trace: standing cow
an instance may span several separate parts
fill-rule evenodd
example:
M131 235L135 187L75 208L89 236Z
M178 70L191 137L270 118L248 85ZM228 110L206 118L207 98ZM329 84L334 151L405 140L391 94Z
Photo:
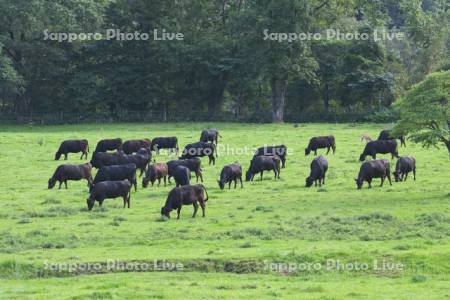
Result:
M362 164L357 178L355 179L358 189L361 189L364 181L368 181L369 188L371 188L371 183L373 178L381 178L381 187L387 177L391 186L392 185L390 171L390 164L388 160L384 159L379 159L377 160L366 161Z
M280 177L280 158L277 156L258 156L253 158L250 162L250 166L246 173L246 181L253 181L254 177L257 173L260 173L261 181L263 180L263 172L267 170L274 170L275 179Z
M325 184L325 179L326 173L328 169L328 163L327 159L323 156L322 155L313 159L313 160L310 167L311 169L310 174L306 179L306 187L311 187L313 183L314 183L316 187L318 182L320 188L322 184Z
M77 153L82 152L80 159L84 159L83 158L84 155L87 160L87 156L89 151L88 141L86 139L83 139L79 140L66 140L61 143L59 148L57 152L55 154L55 160L59 160L62 154L63 156L64 154L64 159L67 160L68 158L68 153Z
M376 159L376 154L381 153L379 154L384 154L391 153L392 159L395 157L399 158L398 157L397 143L396 140L374 140L376 141L371 141L367 143L359 159L360 161L364 161L366 157L366 156L370 155L373 159Z
M152 141L149 139L141 139L139 140L128 140L123 143L122 148L123 152L126 154L131 154L137 152L137 151L142 148L150 150Z
M219 181L218 182L220 189L223 190L226 183L230 184L228 185L230 190L232 181L234 181L234 188L236 188L237 182L237 180L239 180L241 185L241 188L243 188L242 177L242 170L241 165L237 162L232 164L224 166L221 172Z
M151 147L151 151L155 151L158 156L159 154L159 150L164 149L168 149L169 151L169 155L173 150L177 155L179 151L178 142L178 141L177 137L156 137L152 140Z
M217 146L218 141L218 137L222 137L219 133L217 129L206 129L201 132L200 142L208 142L215 143Z
M177 219L181 218L180 217L180 212L183 205L194 205L194 212L192 217L195 218L198 208L198 202L202 209L202 216L205 217L205 204L208 199L208 194L206 188L201 184L197 184L195 185L187 185L173 188L169 193L165 205L161 209L161 215L170 218L170 211L177 209ZM203 191L206 195L206 199L204 196Z
M315 137L311 138L308 145L305 149L305 155L309 155L311 151L314 151L314 155L317 156L317 149L326 148L327 148L327 150L326 154L328 154L332 148L333 154L334 154L336 150L336 144L334 136L330 135L331 136L323 136Z
M282 168L285 168L286 157L287 153L287 147L284 145L279 145L275 146L265 146L258 148L254 155L254 157L264 155L272 156L274 155L279 156L282 164Z
M184 166L180 165L176 167L173 173L174 180L175 178L176 187L187 185L191 184L190 183L191 175L190 169Z
M86 164L74 165L70 164L66 164L58 166L53 175L48 182L48 189L52 189L55 185L58 180L59 184L59 188L60 190L63 181L67 190L67 181L70 180L77 181L85 178L88 182L88 186L91 186L93 181L91 173L92 167L90 163L84 163Z
M103 152L112 151L114 150L121 151L122 147L122 140L121 138L118 138L114 139L103 139L98 142L95 149L93 154L97 153L98 152Z
M381 131L378 137L378 140L386 140L399 139L401 143L401 147L404 146L406 147L406 141L405 136L402 135L395 137L392 135L392 130L386 129L385 129Z
M213 165L215 165L215 159L214 152L215 154L215 151L217 156L216 147L214 144L205 142L198 142L186 145L184 149L180 158L181 159L190 159L196 157L201 157L208 156L209 160L209 164L213 163Z
M98 200L100 208L102 205L104 200L108 198L114 198L121 197L123 198L124 208L125 208L127 204L129 209L130 207L131 183L127 180L120 181L107 181L101 182L95 185L90 193L90 195L87 200L88 210L92 210L96 200L97 202Z
M195 157L196 158L186 159L182 159L169 161L167 164L168 168L168 179L169 183L171 183L170 178L174 176L174 171L177 166L181 165L186 167L190 169L190 171L195 173L196 177L196 182L198 182L199 177L202 183L203 181L201 165L201 161L199 158Z
M136 168L136 166L133 162L129 164L119 165L105 166L99 169L94 179L93 184L91 187L90 192L93 188L93 186L101 182L108 181L116 181L128 179L127 180L134 185L135 191L137 191Z
M143 179L142 184L145 189L146 186L147 188L149 181L153 187L155 181L158 180L158 186L160 185L162 177L164 180L164 186L166 186L166 181L168 174L168 167L166 163L156 163L148 166L147 170Z
M414 157L410 156L403 156L398 159L396 164L396 168L393 174L396 182L401 181L406 181L409 172L413 172L414 178L415 181L416 179L416 161Z

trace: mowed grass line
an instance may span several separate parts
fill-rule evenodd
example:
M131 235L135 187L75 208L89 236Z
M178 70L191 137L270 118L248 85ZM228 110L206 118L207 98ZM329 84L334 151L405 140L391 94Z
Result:
M376 180L373 189L356 190L354 180L360 165L358 158L365 144L360 141L360 135L367 132L374 139L380 130L390 125L352 124L265 125L214 123L209 124L172 123L168 124L131 124L63 126L0 126L1 200L4 208L0 212L0 277L20 280L5 282L10 294L21 282L29 287L30 294L41 295L36 283L52 285L52 278L42 281L26 280L40 275L29 270L42 270L44 261L59 262L94 262L116 259L131 261L151 261L155 259L201 263L210 260L220 264L239 261L322 262L329 258L349 262L355 261L366 262L384 258L405 264L405 271L394 274L400 289L415 288L414 276L424 276L428 285L446 277L450 261L448 238L450 234L449 199L449 159L445 150L427 149L408 143L408 147L399 149L400 155L415 155L418 163L417 180L378 187L380 181ZM86 211L87 186L85 182L69 182L69 190L46 190L47 181L61 161L53 161L54 154L63 139L88 138L92 152L97 141L102 138L147 138L177 135L180 147L198 140L202 128L217 127L223 137L219 142L219 157L215 166L208 166L206 158L202 160L205 181L210 197L206 210L206 218L191 219L192 207L183 207L180 219L160 222L159 211L173 185L141 189L131 195L131 209L123 210L121 200L106 200L102 210L96 205L91 213ZM216 181L224 164L240 161L245 172L252 156L251 152L241 155L227 153L223 148L257 147L265 144L285 144L291 149L286 168L281 170L281 180L273 180L273 173L266 173L262 182L244 183L244 189L220 190ZM304 157L304 149L312 136L334 134L337 141L337 152L327 156L330 167L324 188L305 188L304 183L313 156ZM308 274L315 280L324 281L324 291L318 294L339 298L346 294L331 293L326 286L355 280L390 282L392 274L380 275L369 271L355 274L357 280L336 272L331 275L320 273ZM207 289L227 277L227 273L208 274L209 279L200 290ZM149 275L119 275L132 277L145 287L144 276L165 277L165 272ZM190 272L181 274L191 281L206 274ZM69 154L69 163L80 163L79 154ZM270 283L278 281L278 276L259 274ZM95 275L102 282L114 282L114 277ZM164 154L154 158L164 162L176 157ZM434 296L447 295L440 289L435 289ZM291 276L303 281L305 273ZM287 296L293 287L287 287L282 295ZM57 282L74 282L74 279L64 278ZM198 295L185 290L184 295Z

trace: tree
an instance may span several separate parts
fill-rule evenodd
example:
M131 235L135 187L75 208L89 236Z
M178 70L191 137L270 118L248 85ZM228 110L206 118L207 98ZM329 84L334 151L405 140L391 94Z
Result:
M414 142L421 143L424 147L437 146L441 143L445 144L450 155L450 70L443 72L436 72L429 75L421 82L415 85L409 90L405 96L395 103L399 110L401 115L400 120L394 128L394 134L409 134L409 139Z

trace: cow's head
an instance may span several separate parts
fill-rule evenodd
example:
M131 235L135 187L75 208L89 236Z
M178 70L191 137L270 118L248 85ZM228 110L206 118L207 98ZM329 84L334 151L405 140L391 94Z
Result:
M87 200L87 204L89 212L91 210L92 210L93 207L95 203L95 199L94 199L91 197L90 196Z
M246 175L246 181L250 181L252 177L252 174L250 170L251 169L247 170Z
M396 182L402 181L402 177L401 179L400 174L398 171L394 171L392 174L394 175L395 181Z
M306 182L305 186L307 187L311 187L314 181L310 176L306 178L305 182Z
M305 156L309 155L311 151L309 148L305 148Z
M58 150L55 154L55 160L59 160L61 156L62 153L59 151Z
M220 180L217 180L218 183L221 190L223 190L225 185L225 182Z
M356 180L355 178L356 185L357 183L357 188L360 189L362 188L363 182L362 178L357 178Z
M55 185L57 180L55 180L57 179L53 177L49 179L48 182L48 189L52 189Z
M161 216L164 216L170 219L170 212L171 210L165 207L162 207L161 210Z

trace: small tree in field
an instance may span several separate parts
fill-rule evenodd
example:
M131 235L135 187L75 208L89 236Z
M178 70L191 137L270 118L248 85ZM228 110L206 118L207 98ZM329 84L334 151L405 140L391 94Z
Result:
M450 71L432 73L421 82L415 85L409 90L405 96L396 103L401 115L400 120L394 128L395 134L408 134L411 141L419 143L426 147L434 146L438 147L441 143L445 144L450 155Z

